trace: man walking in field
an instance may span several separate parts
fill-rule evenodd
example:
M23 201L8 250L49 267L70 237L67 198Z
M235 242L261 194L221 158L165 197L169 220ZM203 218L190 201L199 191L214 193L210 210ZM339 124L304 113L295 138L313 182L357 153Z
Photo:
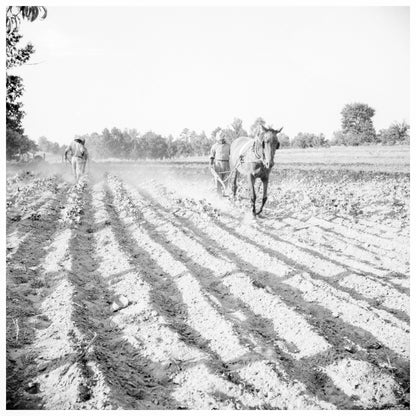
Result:
M213 168L223 183L228 176L230 169L229 159L230 155L230 146L225 140L223 131L221 129L216 135L216 142L212 147L210 153L210 167ZM223 189L220 181L216 177L217 192L219 195L223 194L224 189Z
M64 154L65 160L68 160L71 164L76 183L78 182L81 177L85 172L86 164L88 160L88 152L85 146L85 139L80 138L76 138L66 149ZM71 159L70 161L67 154L70 154Z

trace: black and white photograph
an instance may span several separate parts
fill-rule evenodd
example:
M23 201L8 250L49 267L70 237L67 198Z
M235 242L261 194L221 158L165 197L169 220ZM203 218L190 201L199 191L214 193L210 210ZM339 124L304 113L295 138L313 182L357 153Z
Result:
M409 2L344 2L212 1L48 2L23 6L11 0L3 6L6 38L5 144L3 148L4 200L3 367L3 411L11 414L53 411L211 411L248 411L252 414L268 410L387 411L410 410L410 285L411 263L410 228L411 102L414 9Z

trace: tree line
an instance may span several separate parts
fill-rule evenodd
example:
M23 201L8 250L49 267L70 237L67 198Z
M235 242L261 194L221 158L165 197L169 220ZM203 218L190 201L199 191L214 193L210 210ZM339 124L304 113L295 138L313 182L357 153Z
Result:
M186 127L176 138L172 135L164 136L152 131L141 134L135 129L126 129L122 130L116 127L110 129L106 128L100 133L94 133L74 136L75 138L84 139L87 147L92 158L99 159L114 158L135 160L142 159L166 159L196 156L207 156L214 142L217 132L221 130L226 141L230 143L239 137L245 136L254 137L259 125L267 126L264 118L258 117L248 131L244 129L242 120L236 117L229 127L222 128L218 126L208 135L203 131L199 133ZM329 145L323 134L300 133L291 140L286 134L279 134L280 147L320 147ZM44 152L63 153L66 147L50 141L42 136L38 141L38 149Z
M100 133L94 133L75 136L75 138L84 138L92 158L97 159L117 158L131 160L164 159L178 158L207 155L215 140L216 133L221 129L226 140L230 143L237 138L243 136L254 137L258 125L266 125L265 119L258 117L248 131L244 129L242 120L236 117L228 128L217 127L208 135L203 131L199 133L186 127L176 138L171 135L166 136L151 131L141 134L135 129L106 128ZM282 132L279 136L280 148L315 148L336 145L355 146L369 144L380 144L389 145L409 143L409 126L406 122L398 123L392 123L388 129L380 130L377 135L368 120L362 119L354 113L354 108L361 108L363 104L353 104L345 107L343 111L343 129L334 133L333 139L329 142L323 134L306 133L300 132L292 138ZM39 150L48 153L63 154L67 145L60 145L56 142L49 141L46 137L42 136L34 146L33 151ZM352 118L350 112L355 114Z
M209 136L203 131L199 133L193 130L185 128L177 138L170 135L166 137L152 131L141 134L135 129L129 129L121 130L115 127L110 130L106 128L100 133L85 134L76 137L85 139L88 148L93 158L97 159L110 158L115 158L136 160L141 159L165 159L207 155L214 142L217 131L222 130L225 138L229 143L242 136L254 137L259 125L267 125L266 121L259 116L247 131L244 127L241 119L235 118L229 127L222 128L219 126L213 130ZM352 146L374 144L392 145L409 143L409 126L406 122L398 123L392 123L388 129L383 129L376 133L371 119L375 111L365 104L355 103L346 105L342 112L342 130L335 132L332 139L328 141L323 133L317 134L300 132L292 138L282 132L279 136L279 141L282 148L315 148L336 145ZM40 146L43 150L47 151L46 147ZM55 148L57 151L59 145L55 144Z

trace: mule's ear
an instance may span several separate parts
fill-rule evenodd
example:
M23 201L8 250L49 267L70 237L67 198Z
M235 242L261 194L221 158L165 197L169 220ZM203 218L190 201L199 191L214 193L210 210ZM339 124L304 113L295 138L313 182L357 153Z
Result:
M277 133L275 134L279 134L283 129L283 127L281 128L275 132Z
M261 127L264 132L267 130L265 126L261 124L260 125Z

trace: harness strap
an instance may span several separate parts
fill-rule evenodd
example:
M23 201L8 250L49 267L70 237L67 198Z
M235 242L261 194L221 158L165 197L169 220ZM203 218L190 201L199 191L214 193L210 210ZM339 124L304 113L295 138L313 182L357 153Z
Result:
M256 144L256 139L253 144L253 152L256 157L261 161L264 163L264 155L259 155L257 151L258 150Z
M240 152L239 158L242 163L243 156L244 157L250 148L251 145L251 149L253 152L255 157L264 164L264 159L263 155L259 155L257 152L256 146L257 140L258 139L254 138L252 139L244 145Z
M254 139L251 139L250 141L246 143L240 151L240 153L239 158L240 158L245 155L245 154L248 150L251 145L252 145L252 140L254 143Z

